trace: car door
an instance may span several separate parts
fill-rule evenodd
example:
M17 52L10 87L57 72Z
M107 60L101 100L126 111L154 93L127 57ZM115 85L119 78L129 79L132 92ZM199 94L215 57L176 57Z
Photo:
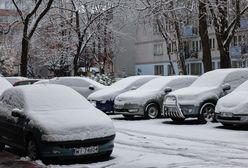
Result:
M1 102L1 107L0 124L1 138L6 144L20 148L24 148L24 134L23 130L25 122L24 119L13 117L11 114L14 109L22 109L24 108L24 104L22 99L20 95L19 94L15 94L15 92L11 93L10 89L8 93L8 91L4 93Z
M92 90L88 87L92 86L94 87L92 84L87 81L86 81L83 79L74 79L73 85L71 87L82 95L87 98L90 94L94 92L94 90Z

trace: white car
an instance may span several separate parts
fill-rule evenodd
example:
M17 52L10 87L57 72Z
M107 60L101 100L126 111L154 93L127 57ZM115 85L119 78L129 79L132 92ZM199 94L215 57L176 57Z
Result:
M141 116L145 116L145 118L149 118L152 119L156 118L160 115L164 96L171 91L172 91L185 87L187 87L194 82L197 78L196 76L168 76L164 77L160 77L153 79L140 87L136 90L127 91L127 92L121 94L115 98L114 105L114 109L116 114L121 114L126 118L131 118L135 116L136 115Z
M0 77L0 95L7 89L12 87L14 86L3 77Z
M247 125L248 123L248 101L247 97L248 93L248 81L245 82L237 88L231 93L225 96L218 100L217 104L215 109L216 119L225 126L238 125L244 124Z
M180 122L185 120L185 118L198 118L198 122L205 123L208 121L212 121L214 118L214 112L215 106L219 98L224 96L232 91L248 79L248 68L238 68L236 69L220 69L211 71L204 74L197 79L193 84L188 87L177 90L168 94L164 99L164 115L172 119L173 121Z
M133 76L122 79L116 82L110 86L104 89L98 91L88 96L88 100L92 102L97 108L104 112L112 112L114 111L113 106L114 108L114 101L115 97L122 93L123 93L130 90L134 90L138 88L147 82L153 79L158 77L159 76L149 75L145 75L141 76Z
M54 78L49 80L49 84L58 84L70 87L79 93L83 96L87 98L89 95L93 93L106 87L106 86L103 85L91 79L84 77L56 77Z
M96 108L82 96L71 88L60 85L50 85L41 84L37 85L30 85L14 87L6 90L0 97L0 151L7 145L25 151L32 160L40 159L44 160L58 158L63 159L93 157L97 156L108 157L110 156L114 146L115 131L113 123L109 117Z

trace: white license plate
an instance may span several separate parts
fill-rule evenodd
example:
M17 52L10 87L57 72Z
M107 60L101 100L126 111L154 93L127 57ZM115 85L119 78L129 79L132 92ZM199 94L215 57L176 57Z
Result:
M225 112L221 113L221 116L224 117L233 117L233 114L232 113L228 113Z
M75 148L74 150L74 154L75 156L82 155L91 154L98 153L99 149L99 147L97 146L90 146L92 147L87 147Z

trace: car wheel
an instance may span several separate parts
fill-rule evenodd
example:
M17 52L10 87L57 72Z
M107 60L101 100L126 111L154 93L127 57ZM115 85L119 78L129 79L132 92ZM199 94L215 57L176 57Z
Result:
M146 109L145 112L145 118L150 119L154 119L158 117L159 115L159 109L158 105L151 103L153 104L148 104L145 109Z
M123 114L124 118L127 119L133 119L135 117L132 115L127 115Z
M39 152L36 141L35 140L32 136L31 138L29 138L27 145L27 153L28 157L32 160L36 160L39 159Z
M1 151L5 148L5 144L4 144L0 142L0 151Z
M203 104L200 110L200 115L199 113L198 121L201 123L205 123L214 121L215 117L214 110L215 112L215 104L208 102L210 103L207 103Z
M174 121L172 122L180 123L184 121L186 119L182 118L170 118Z

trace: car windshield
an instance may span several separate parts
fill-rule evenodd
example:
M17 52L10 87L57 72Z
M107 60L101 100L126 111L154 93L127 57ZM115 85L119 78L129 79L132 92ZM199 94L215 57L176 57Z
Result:
M122 79L116 82L109 87L109 88L113 88L124 89L131 85L133 83L140 79L141 78L135 77L129 77Z
M159 77L157 78L156 78L150 81L143 85L139 88L137 89L140 90L160 90L164 89L164 88L168 83L168 82L171 80L165 77Z
M228 74L227 72L217 71L213 71L206 73L202 75L194 82L193 83L191 86L194 87L216 87L220 86L223 82L225 78Z
M248 81L247 81L242 84L236 89L235 90L235 91L239 91L244 92L242 91L248 92Z
M82 109L86 109L90 107L91 105L88 101L76 92L73 90L67 87L58 85L50 84L52 85L45 85L39 84L41 85L31 85L34 86L30 88L23 86L24 90L25 106L28 110L29 112L32 111L50 111L55 110Z

